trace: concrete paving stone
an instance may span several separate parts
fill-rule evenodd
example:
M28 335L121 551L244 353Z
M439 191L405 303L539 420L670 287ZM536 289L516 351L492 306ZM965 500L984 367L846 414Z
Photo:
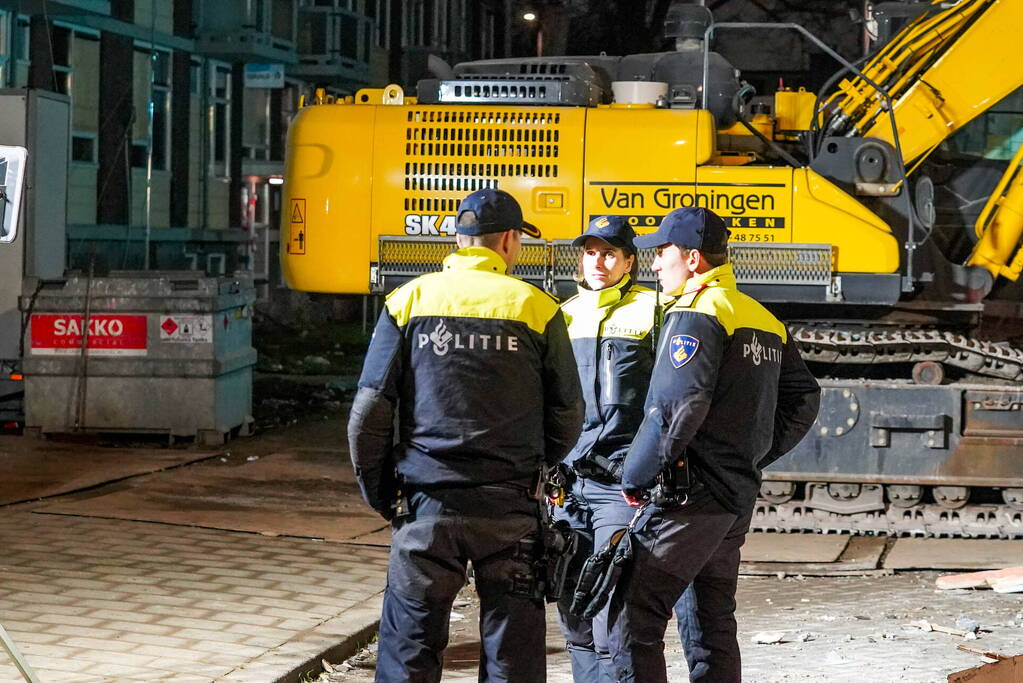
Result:
M77 602L78 605L89 608L94 611L99 610L137 614L146 606L145 602L116 601L108 600L86 599Z
M225 593L230 589L225 586L224 591L220 592L203 590L189 589L178 590L177 595L187 598L196 604L205 604L210 601L223 598Z
M278 642L282 642L292 634L292 632L281 629L248 624L232 624L226 629L231 632L278 639Z
M46 582L51 585L64 586L73 589L103 590L109 588L108 584L102 581L82 578L60 577Z
M127 652L136 646L136 643L128 641L127 634L116 633L116 635L103 639L77 636L69 638L62 643L64 646L69 647L116 652Z
M5 588L15 594L21 594L38 592L46 586L45 582L39 581L24 581L13 580L9 581L5 581Z
M191 639L168 635L161 635L127 632L119 635L120 640L130 642L134 644L154 645L164 647L170 647L191 649L195 642Z
M75 660L77 655L81 653L79 649L68 647L62 644L53 645L33 643L16 643L22 653L29 661L30 666L36 658L60 660Z
M209 580L195 580L194 578L187 580L178 579L165 581L162 585L166 588L180 588L189 591L200 591L214 598L221 593L228 584ZM189 593L176 592L189 598Z
M193 604L191 600L173 595L162 595L154 593L147 595L146 602L151 604L144 609L151 611L152 607L160 606L181 607Z
M143 667L147 667L157 658L150 656L138 655L126 652L114 652L102 650L89 650L81 654L79 658L92 662L99 663L119 664L124 666Z
M16 631L7 627L6 621L0 620L0 624L4 625L5 629L17 645L24 643L53 644L63 640L63 635L44 632L30 632L22 630ZM5 652L0 658L1 663L7 656Z
M108 628L78 626L69 624L59 624L59 625L48 627L47 632L64 636L77 637L82 637L115 638L119 633L119 631Z
M47 683L109 683L110 678L87 674L83 671L67 672L47 666L47 668L36 669L36 673L41 679Z
M263 597L251 597L246 599L245 605L257 605L261 608L268 607L282 609L298 609L304 611L314 604L309 602Z
M159 658L154 660L149 666L154 669L164 670L178 674L183 674L197 676L205 676L207 681L219 678L230 671L230 666L213 665L192 661L185 661L172 657L170 658Z
M33 621L44 623L50 623L60 625L70 625L87 627L99 625L102 620L88 617L73 616L69 616L46 613L34 617Z
M176 627L165 626L157 624L130 622L110 621L103 625L108 628L131 633L143 633L156 636L169 634L172 632L177 634L178 630Z
M147 680L143 677L149 677L149 680L154 680L154 676L161 675L160 673L144 668L130 666L113 663L96 663L84 673L111 678L118 681L134 681Z
M75 588L71 590L63 591L64 595L74 598L86 598L103 599L117 601L124 601L130 594L128 591L131 587L123 586L118 586L119 591L101 590L81 588ZM141 593L146 589L140 589ZM107 583L102 585L108 586Z
M5 596L12 595L17 599L26 603L45 604L70 604L76 601L71 596L65 595L59 595L46 592L34 591L14 591L5 589Z
M252 646L239 643L227 644L221 642L205 641L200 641L193 644L191 648L199 651L229 655L234 657L236 663L245 659L250 659L261 655L265 652L265 648Z
M275 626L282 620L276 617L258 614L244 614L224 612L214 612L210 618L211 622L218 622L236 624L247 624L263 626Z
M175 635L195 641L208 641L217 643L223 645L228 644L242 643L251 637L247 634L229 632L222 630L218 630L186 628L184 629L175 630Z
M258 604L249 604L250 601L243 602L219 600L213 600L203 603L206 608L212 611L243 614L259 612L263 613L266 611Z
M192 663L199 662L203 659L204 653L182 648L176 648L150 644L140 645L131 644L135 647L131 652L140 655L148 655L158 658L164 658L171 659L175 661L192 662Z
M291 609L287 609L276 607L265 608L261 609L261 613L270 616L277 617L282 619L297 620L309 619L311 615L310 610ZM319 616L315 614L311 616Z
M196 575L194 572L185 572L161 570L150 573L150 576L154 576L162 579L161 583L164 583L175 580L194 580Z
M279 637L262 635L258 635L254 636L250 634L238 634L241 635L245 635L245 640L242 641L243 644L262 648L265 650L279 647L283 641Z
M144 608L143 612L159 615L166 615L174 617L194 619L204 619L209 616L210 611L204 608L192 607L185 607L184 605L193 604L193 601L176 598L181 604L155 604Z
M142 613L135 611L108 609L99 609L89 612L88 616L108 620L113 620L144 623L150 622L157 618L158 615ZM142 607L142 605L136 605L137 609Z
M204 629L209 629L212 624L211 620L212 614L211 612L207 618L200 619L185 617L167 617L157 622L160 625L183 628Z
M227 593L258 597L279 598L287 598L292 595L289 591L261 588L255 588L248 586L233 586L227 590Z
M261 575L269 573L282 573L292 575L305 573L300 567L290 566L283 566L276 564L268 564L256 562L245 562L243 565L247 571L250 571L257 575Z
M0 623L5 623L9 620L16 620L24 622L29 622L34 615L35 617L36 612L26 608L30 605L22 605L17 602L5 602L5 604L11 604L11 608L4 608L0 615Z
M195 578L195 575L240 578L252 578L258 576L258 578L267 579L267 576L259 575L253 571L245 569L235 569L218 566L205 566L190 575Z
M301 619L294 619L281 621L276 625L279 628L300 632L314 627L322 621L318 619L303 618Z
M32 633L46 631L47 625L31 620L27 621L23 621L12 619L4 619L2 622L6 630L12 632L23 633L27 632Z
M265 588L271 588L275 587L275 582L265 580L261 578L247 578L239 577L230 579L230 585L238 587Z

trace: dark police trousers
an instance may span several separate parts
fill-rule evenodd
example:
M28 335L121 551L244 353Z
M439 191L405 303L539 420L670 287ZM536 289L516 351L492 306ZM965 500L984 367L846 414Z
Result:
M524 539L536 538L538 532L537 503L528 497L527 490L498 486L413 492L410 498L411 515L394 521L387 583L380 625L376 682L432 683L441 679L443 652L448 642L450 609L459 590L465 585L467 564L471 560L480 601L480 681L507 681L528 683L546 680L544 601L513 593L513 577L528 578L534 574Z
M752 509L738 516L719 504L704 487L697 485L685 506L670 511L651 506L644 514L648 516L633 540L633 565L613 593L609 609L609 642L619 682L659 683L667 681L664 653L664 634L674 606L679 620L679 628L692 682L711 683L739 683L741 679L741 660L736 636L735 595L741 547L750 524Z
M576 616L567 611L573 596L574 582L587 558L596 550L603 548L616 530L627 527L638 509L629 506L622 496L620 487L576 476L563 507L554 507L554 518L566 520L579 533L580 545L569 571L569 582L558 605L559 624L566 639L575 683L613 683L616 679L607 637L607 605L591 620ZM681 638L687 652L705 650L695 619L695 600L692 589L685 591L675 607Z

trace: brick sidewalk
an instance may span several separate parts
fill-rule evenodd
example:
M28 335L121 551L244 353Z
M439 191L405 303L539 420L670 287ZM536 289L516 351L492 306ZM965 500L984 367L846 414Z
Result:
M41 679L47 682L168 681L248 681L264 683L288 676L339 643L371 629L379 617L379 598L386 576L387 549L158 524L42 514L9 508L0 512L0 621ZM0 681L21 681L18 671L0 649Z

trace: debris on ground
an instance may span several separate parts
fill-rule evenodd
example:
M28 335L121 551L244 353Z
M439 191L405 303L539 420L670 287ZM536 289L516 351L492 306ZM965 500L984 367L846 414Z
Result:
M1007 656L992 652L982 650L962 644L959 644L955 647L959 650L967 652L981 656L982 661L986 663L991 663L1010 658Z
M926 620L921 619L910 622L909 626L915 627L927 632L939 632L960 637L964 637L968 634L964 631L932 623Z
M783 631L773 631L771 632L758 632L752 636L751 641L755 644L778 644L784 642L787 632Z
M937 588L943 590L973 588L991 588L997 592L1023 592L1023 567L1013 567L1003 569L954 574L941 576L936 579L935 584Z
M975 633L979 630L981 625L979 621L963 615L956 617L955 628L968 633Z

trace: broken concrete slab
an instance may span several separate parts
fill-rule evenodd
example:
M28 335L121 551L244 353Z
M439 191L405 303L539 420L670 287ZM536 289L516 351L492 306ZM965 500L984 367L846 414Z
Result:
M105 448L97 445L52 440L34 441L21 437L1 437L0 442L0 470L5 474L0 480L0 506L66 494L135 476L172 468L218 456L221 451L201 451L197 450Z
M837 535L795 534L753 532L748 534L741 550L741 561L746 562L798 562L827 563L836 561L847 546L850 537Z
M795 575L814 576L867 576L891 573L891 570L879 569L878 564L886 544L886 539L882 537L865 537L861 536L841 537L817 537L821 538L839 538L846 544L840 555L833 562L741 562L740 574L750 576Z
M1012 540L967 539L911 538L901 538L896 540L893 547L884 560L883 567L890 569L974 569L978 570L999 569L1023 565L1023 544Z
M345 454L335 450L303 448L259 456L237 454L163 474L154 480L126 482L108 494L63 501L35 510L41 513L133 520L252 532L270 536L290 536L345 541L386 528L387 523L363 503Z
M953 673L948 676L948 683L1023 683L1023 654L993 663L988 663L975 667Z
M985 588L992 587L994 582L1000 582L1004 580L1008 583L1014 581L1023 582L1023 566L996 570L991 570L948 575L938 577L935 582L936 588L944 590L962 588Z

